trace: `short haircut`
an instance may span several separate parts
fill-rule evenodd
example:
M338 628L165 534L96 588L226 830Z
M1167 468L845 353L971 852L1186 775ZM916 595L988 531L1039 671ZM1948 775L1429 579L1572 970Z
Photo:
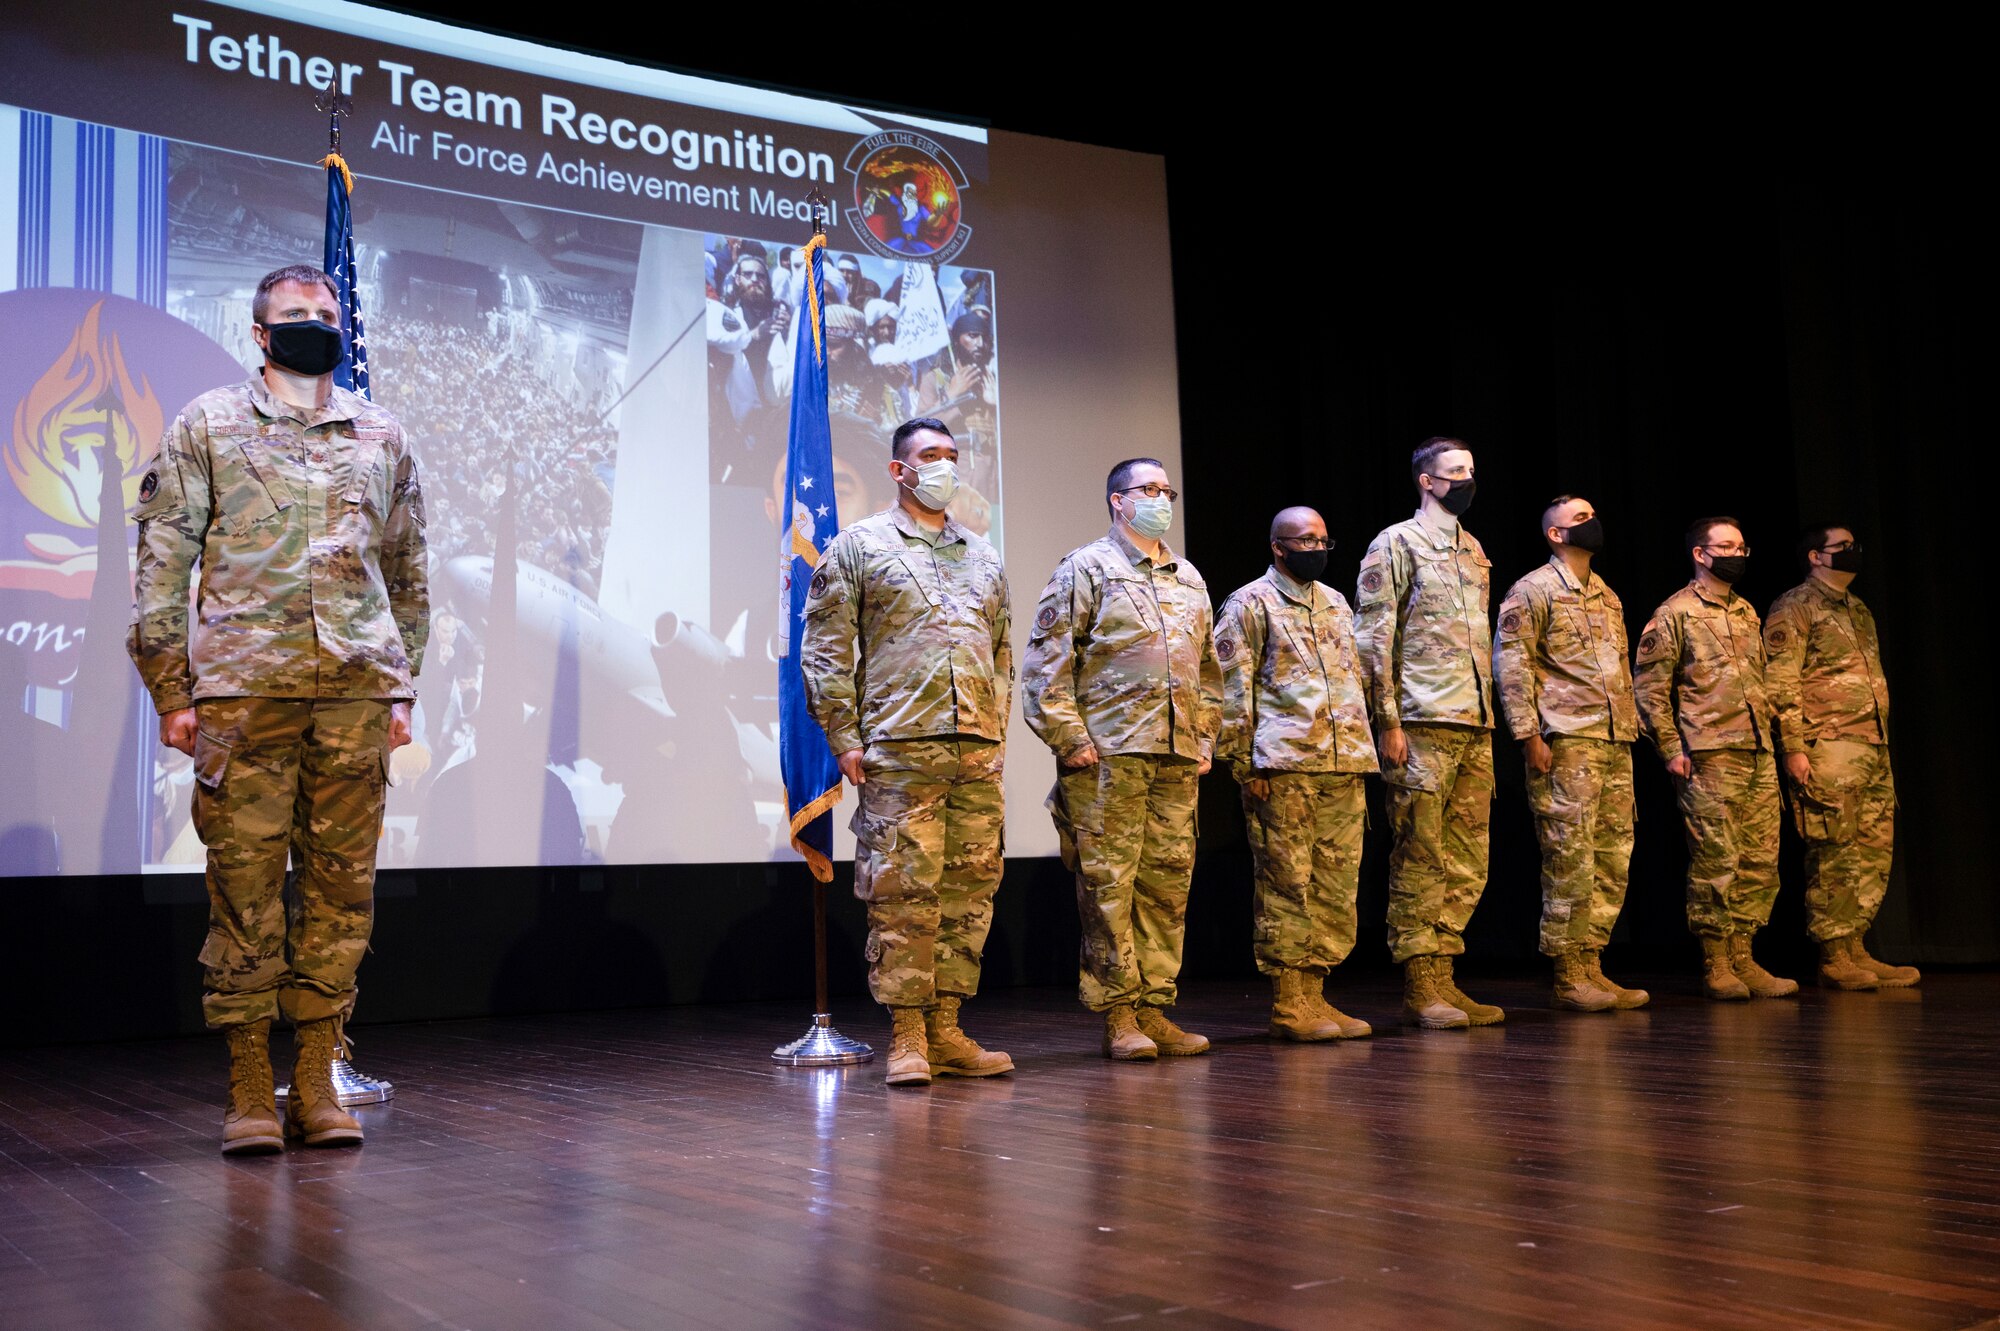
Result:
M1697 519L1687 528L1682 544L1683 552L1690 552L1694 547L1705 545L1711 532L1716 526L1727 525L1736 527L1740 532L1743 526L1738 519L1732 516L1722 515Z
M934 431L948 438L955 438L946 425L939 419L928 417L911 418L897 426L892 434L891 460L902 461L910 450L909 441L917 434L924 431Z
M1553 525L1553 515L1558 508L1565 504L1576 500L1579 496L1568 494L1561 494L1550 499L1545 506L1541 519L1542 530L1545 535L1547 529Z
M1852 535L1855 530L1848 523L1835 521L1807 527L1801 535L1796 546L1796 554L1800 567L1808 572L1812 566L1808 555L1812 552L1823 549L1832 530L1846 530Z
M1108 473L1106 484L1106 499L1122 490L1130 487L1133 475L1137 468L1144 466L1160 467L1164 471L1164 464L1154 457L1135 457L1126 459L1115 464Z
M1419 477L1428 473L1428 469L1443 452L1466 449L1467 445L1460 439L1449 437L1435 436L1425 440L1411 455L1411 471L1413 483L1417 482Z
M322 270L311 265L297 264L279 268L265 275L258 283L253 296L251 311L253 323L265 327L269 311L270 293L274 287L287 281L306 286L323 284L332 297L337 309L340 303L339 292L330 276Z

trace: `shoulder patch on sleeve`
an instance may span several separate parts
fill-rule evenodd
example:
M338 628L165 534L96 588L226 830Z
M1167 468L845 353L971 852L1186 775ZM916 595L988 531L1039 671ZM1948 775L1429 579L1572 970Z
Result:
M1769 644L1772 649L1783 649L1790 639L1790 631L1785 627L1780 625L1769 628L1767 636Z
M1037 636L1047 634L1056 624L1060 617L1059 607L1052 603L1045 603L1039 610L1034 621L1034 629Z
M1380 590L1383 580L1381 569L1370 567L1361 574L1359 585L1364 593L1373 593Z
M1500 616L1499 627L1503 633L1510 634L1518 632L1521 625L1521 612L1516 608L1509 608Z
M160 482L160 474L157 466L148 470L141 483L138 493L138 500L143 503L153 498L158 491Z
M1223 662L1227 662L1233 659L1238 650L1238 643L1233 637L1223 636L1216 640L1215 649L1218 659Z
M809 595L819 597L825 594L829 584L829 578L825 568L820 568L815 573L809 587Z

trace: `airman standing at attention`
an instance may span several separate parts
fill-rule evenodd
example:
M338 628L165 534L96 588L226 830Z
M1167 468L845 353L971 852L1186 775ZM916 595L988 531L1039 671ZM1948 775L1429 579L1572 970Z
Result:
M1862 567L1862 549L1851 528L1835 525L1808 529L1799 546L1808 577L1775 601L1765 622L1766 676L1795 825L1805 845L1807 927L1821 949L1820 982L1843 990L1913 986L1922 978L1916 968L1884 964L1869 955L1862 942L1885 896L1893 856L1896 797L1888 746L1889 698L1873 614L1849 588Z
M1064 556L1042 593L1027 650L1022 682L1025 719L1059 759L1058 785L1051 802L1065 861L1075 871L1081 924L1080 996L1086 1007L1105 1016L1104 1053L1117 1061L1201 1054L1211 1047L1208 1038L1185 1031L1166 1015L1176 998L1195 845L1198 776L1209 769L1220 713L1220 673L1212 642L1212 609L1205 583L1194 567L1164 543L1177 494L1158 460L1134 457L1112 467L1105 492L1113 523L1107 535Z
M1355 905L1366 818L1365 774L1378 770L1348 603L1320 581L1330 547L1323 518L1311 508L1293 507L1276 514L1269 532L1272 565L1264 576L1233 593L1218 615L1215 650L1223 670L1223 712L1217 751L1240 785L1255 874L1255 949L1257 965L1273 982L1271 1034L1285 1039L1316 1041L1369 1035L1372 1027L1331 1007L1324 998L1324 979L1349 955L1356 938Z
M201 394L178 414L140 486L131 656L160 713L161 742L194 758L194 825L208 849L209 928L202 952L205 1020L226 1035L232 1063L222 1145L225 1155L277 1151L287 1135L316 1148L360 1144L362 1127L339 1106L331 1069L357 996L355 977L372 928L372 894L390 750L410 741L410 708L429 630L425 519L417 463L398 422L387 411L331 382L346 352L338 295L325 272L301 264L267 273L252 296L252 333L267 362L250 381ZM297 1063L282 1130L276 1114L268 1036L280 1013L296 1026ZM288 926L283 891L288 855L297 868L298 912ZM200 563L192 626L188 588Z
M1778 891L1779 799L1759 617L1731 588L1747 568L1750 549L1735 518L1713 516L1692 523L1682 542L1693 563L1694 581L1667 599L1646 623L1637 651L1633 685L1643 731L1651 738L1675 782L1688 842L1687 909L1690 928L1699 937L1704 955L1704 991L1715 1000L1795 994L1797 982L1773 976L1755 961L1750 943L1769 918Z
M1406 1019L1432 1030L1494 1024L1504 1020L1502 1008L1473 1001L1454 984L1453 958L1464 950L1463 933L1482 895L1488 871L1490 806L1494 788L1489 606L1491 561L1459 521L1476 492L1473 453L1457 438L1429 438L1412 453L1412 476L1421 496L1417 515L1378 534L1362 562L1357 595L1357 645L1365 668L1394 841L1389 870L1388 937L1393 958L1404 966Z
M868 904L870 993L890 1011L894 1032L885 1076L890 1085L925 1085L934 1074L984 1078L1014 1069L1007 1053L985 1050L959 1027L959 1006L975 993L1003 862L1003 765L1013 683L1009 597L1001 558L991 545L946 515L957 488L956 443L939 420L919 417L895 428L889 472L897 487L897 506L847 525L826 547L807 594L800 663L809 705L860 802L851 824L857 838L855 894Z
M1506 722L1524 746L1529 797L1541 846L1543 909L1539 948L1554 962L1556 1006L1585 1011L1643 1007L1650 995L1612 983L1602 972L1601 955L1623 906L1634 839L1634 801L1631 746L1638 733L1621 600L1591 569L1593 555L1603 547L1603 526L1589 500L1565 495L1551 501L1542 514L1542 534L1552 553L1549 561L1515 582L1500 606L1493 668Z

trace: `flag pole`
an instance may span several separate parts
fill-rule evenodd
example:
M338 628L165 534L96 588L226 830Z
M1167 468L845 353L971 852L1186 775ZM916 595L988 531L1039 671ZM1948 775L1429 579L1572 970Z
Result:
M815 985L815 1011L809 1031L798 1039L774 1049L771 1056L774 1062L795 1067L828 1067L854 1065L873 1060L872 1046L843 1035L832 1023L828 985L826 929L826 881L816 871L812 875ZM816 185L806 197L813 221L814 239L824 245L825 222L831 201ZM814 318L815 302L800 309L807 318ZM808 261L807 280L812 281L812 261ZM795 337L807 335L795 329ZM794 392L801 387L795 379Z
M395 1092L394 1083L363 1074L345 1057L349 1044L344 1031L336 1046L331 1065L331 1075L337 1102L342 1108L384 1103L392 1099ZM322 161L329 171L339 170L345 187L351 190L351 177L341 155L341 120L352 113L352 100L330 87L315 98L315 107L328 115L328 156ZM296 884L298 871L296 867L287 875L285 887L289 915L299 909ZM275 1098L281 1110L288 1101L289 1084L276 1087ZM323 256L325 270L333 273L337 256L328 253Z

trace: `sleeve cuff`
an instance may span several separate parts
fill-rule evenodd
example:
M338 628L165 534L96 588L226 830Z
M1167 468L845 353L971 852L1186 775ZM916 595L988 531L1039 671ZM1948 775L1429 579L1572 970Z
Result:
M858 728L843 727L836 729L831 729L826 731L829 748L836 756L852 750L865 747Z
M155 695L154 699L157 713L163 715L173 711L184 710L195 705L192 696L184 694L174 694L170 695Z

